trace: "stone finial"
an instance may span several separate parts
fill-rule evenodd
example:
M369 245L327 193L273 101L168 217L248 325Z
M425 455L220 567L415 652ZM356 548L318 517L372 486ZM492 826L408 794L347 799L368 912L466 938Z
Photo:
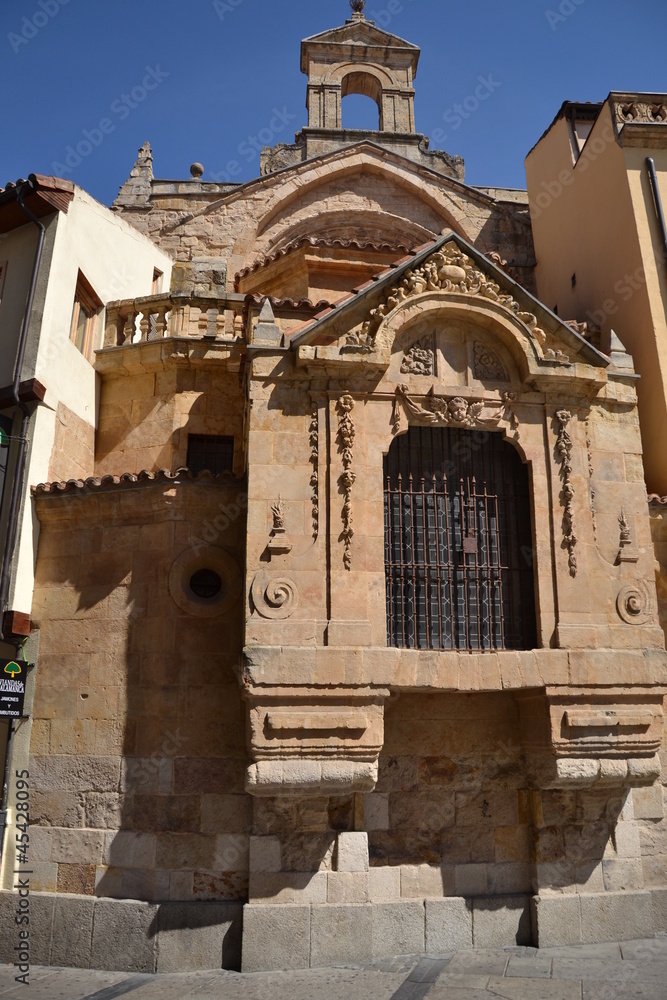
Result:
M364 11L365 7L366 0L350 0L350 6L353 12L354 16L365 19Z
M282 334L275 320L275 316L269 299L265 297L259 316L258 321L252 332L252 343L259 343L268 346L272 345L279 346L282 342Z
M152 149L149 142L145 142L138 152L138 157L128 179L121 188L118 196L114 203L114 207L141 207L149 204L153 178L154 180Z
M609 354L613 366L618 369L630 372L634 372L634 364L632 356L628 353L623 343L613 329L610 331L610 347Z
M190 170L193 179L198 180L201 178L204 172L204 167L200 162L196 162L191 165Z
M147 140L138 151L138 158L135 165L135 169L138 167L144 167L150 165L151 173L152 175L152 164L153 160L152 153L152 148Z

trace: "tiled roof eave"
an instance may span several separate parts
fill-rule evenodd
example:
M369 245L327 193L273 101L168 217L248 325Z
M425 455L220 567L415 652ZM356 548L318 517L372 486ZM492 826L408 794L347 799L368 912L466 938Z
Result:
M155 471L143 470L138 473L126 473L119 476L108 475L101 477L90 477L84 480L76 479L39 484L31 488L31 495L36 498L98 493L126 488L130 489L143 486L170 483L186 483L199 485L216 484L238 484L241 479L228 472L216 476L207 470L195 475L188 469L183 467L172 473L168 468Z

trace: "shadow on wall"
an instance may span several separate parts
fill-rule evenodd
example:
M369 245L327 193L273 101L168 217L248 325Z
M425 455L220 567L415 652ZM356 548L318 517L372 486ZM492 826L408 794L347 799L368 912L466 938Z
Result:
M118 648L115 671L120 683L114 693L108 688L108 723L117 730L121 772L119 796L98 796L98 812L87 817L87 825L106 827L104 867L98 870L94 891L97 896L160 902L230 902L247 900L250 799L244 792L245 752L245 718L236 671L242 646L241 579L245 513L245 484L228 476L218 481L149 487L122 496L123 522L114 526L112 516L101 530L120 585L110 596L128 615L125 651ZM196 925L220 924L219 908L170 908L158 916L160 933ZM209 566L222 585L219 593L203 590L203 597L188 586L193 574ZM239 510L237 523L220 516L221 507ZM236 930L230 928L230 947L234 947Z

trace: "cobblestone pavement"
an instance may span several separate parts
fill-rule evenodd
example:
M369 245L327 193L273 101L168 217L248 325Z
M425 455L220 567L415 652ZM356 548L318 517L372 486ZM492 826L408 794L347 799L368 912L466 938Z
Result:
M130 1000L428 1000L489 1000L493 997L508 1000L667 1000L667 936L644 941L538 950L528 948L463 952L452 956L400 958L365 966L344 966L304 971L243 975L227 971L155 976L32 967L29 987L14 981L15 970L9 966L0 966L0 1000L22 997L37 1000L114 1000L123 996Z

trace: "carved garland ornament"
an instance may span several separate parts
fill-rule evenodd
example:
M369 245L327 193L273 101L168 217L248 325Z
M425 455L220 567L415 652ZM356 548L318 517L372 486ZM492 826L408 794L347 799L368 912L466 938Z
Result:
M477 268L472 259L460 251L457 245L451 242L435 253L420 267L406 272L401 282L387 290L382 301L372 310L360 333L348 334L343 351L365 353L375 349L378 330L384 319L398 306L409 299L426 291L447 291L482 297L494 301L508 309L528 328L531 336L537 344L544 359L569 364L569 359L558 347L555 341L551 342L553 346L547 346L548 334L538 326L536 316L523 310L518 302L510 295L501 292L500 286Z
M574 530L574 510L573 501L575 492L571 480L572 468L571 459L573 447L573 443L567 428L572 418L571 412L564 410L559 410L556 414L559 430L556 448L561 464L561 477L563 481L563 486L561 495L564 502L564 541L569 553L569 568L571 577L576 577L578 565L575 550L578 540Z
M313 538L317 539L319 528L319 419L318 408L314 406L311 416L311 421L309 429L309 440L311 449L310 456L312 467L312 473L310 479L311 492L312 518L312 530Z
M294 582L286 578L271 578L263 571L256 574L251 586L251 595L255 609L261 617L273 620L288 619L294 612L298 604L298 591Z
M482 426L491 424L497 425L502 418L507 419L518 438L520 423L513 408L515 393L504 393L503 404L488 404L497 406L497 412L484 416L487 405L483 402L471 402L459 396L450 398L436 396L432 388L424 398L422 406L408 394L408 385L402 384L396 387L392 416L392 427L394 435L399 433L402 425L401 416L402 406L415 421L441 426L468 427Z
M590 498L590 505L592 520L594 539L597 543L598 537L597 510L596 502L598 496L593 482L594 474L594 469L592 451L592 445L590 423L590 416L587 417L585 426L589 480Z
M352 493L352 487L356 480L356 474L352 471L353 453L353 447L356 434L355 426L351 414L355 404L352 396L346 394L338 400L337 407L339 418L338 440L343 462L344 471L339 478L339 485L345 498L342 514L343 530L341 535L345 548L343 560L346 570L351 571L351 549L352 539L354 535L351 497Z

